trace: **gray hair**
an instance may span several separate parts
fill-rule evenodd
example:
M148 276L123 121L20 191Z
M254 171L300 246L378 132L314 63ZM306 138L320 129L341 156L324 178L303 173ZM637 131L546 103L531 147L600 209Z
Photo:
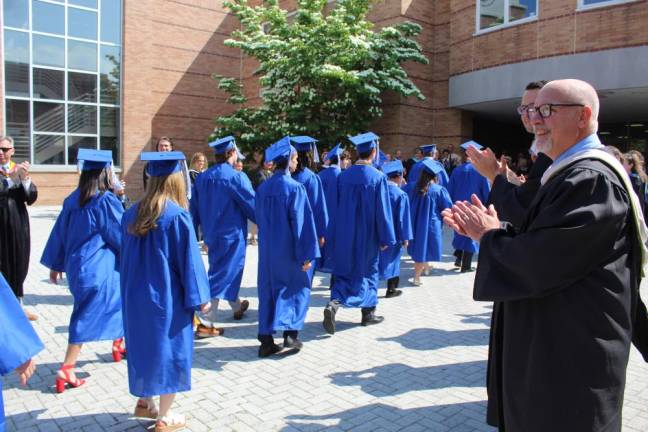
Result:
M14 145L14 141L12 137L8 136L0 136L0 142L7 141L10 143L13 148Z

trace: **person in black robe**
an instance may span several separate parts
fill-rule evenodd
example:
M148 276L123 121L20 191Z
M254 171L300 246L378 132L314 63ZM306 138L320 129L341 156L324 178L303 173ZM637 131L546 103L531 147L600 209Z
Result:
M575 79L551 82L541 90L536 100L532 116L540 147L556 162L543 176L542 184L517 230L510 225L502 229L494 206L485 207L475 199L473 205L458 203L443 216L454 229L482 242L474 289L474 299L499 303L498 322L490 341L501 348L494 367L489 367L489 385L498 388L494 394L489 393L489 404L496 408L495 417L486 420L503 432L620 431L625 376L636 311L642 261L645 256L646 229L637 200L620 164L613 159L602 161L603 147L596 136L598 101L595 90L586 83Z
M29 217L26 206L34 203L37 198L37 189L29 176L29 162L16 164L11 159L15 151L11 137L0 137L0 176L2 180L0 188L0 269L10 286L13 292L21 303L24 294L23 285L26 278L29 266L30 246L30 232ZM25 312L29 319L34 321L37 317L32 312Z

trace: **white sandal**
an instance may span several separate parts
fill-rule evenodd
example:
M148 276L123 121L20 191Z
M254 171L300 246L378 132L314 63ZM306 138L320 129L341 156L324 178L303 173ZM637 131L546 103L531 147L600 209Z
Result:
M169 411L166 416L158 416L155 427L155 432L171 432L180 430L186 428L186 419L184 415L178 414L173 413Z
M422 281L421 283L420 278L414 278L412 282L412 285L416 286L420 286L422 285Z

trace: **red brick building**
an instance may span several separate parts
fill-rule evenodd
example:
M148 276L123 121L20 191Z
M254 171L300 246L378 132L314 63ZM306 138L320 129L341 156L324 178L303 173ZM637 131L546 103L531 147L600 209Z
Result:
M207 151L206 138L213 129L215 116L231 111L211 75L239 76L246 82L252 103L259 90L251 74L255 63L222 43L239 22L225 11L220 0L3 0L0 99L0 129L16 139L16 158L33 162L33 178L41 190L39 204L57 204L77 185L75 162L76 148L83 146L113 149L132 196L141 192L141 168L138 156L157 137L168 134L189 157L194 151ZM401 149L406 156L416 145L433 142L445 147L473 138L490 146L511 151L528 147L529 138L520 127L514 111L524 85L531 80L576 77L591 81L601 93L601 139L626 149L630 146L645 150L648 130L648 0L386 0L375 4L369 17L379 27L410 19L424 28L419 39L430 65L408 65L411 77L427 97L425 101L389 95L385 96L384 116L375 126L385 150Z

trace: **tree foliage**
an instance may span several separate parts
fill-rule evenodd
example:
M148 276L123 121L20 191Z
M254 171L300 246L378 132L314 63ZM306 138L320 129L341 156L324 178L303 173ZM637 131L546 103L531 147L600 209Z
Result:
M342 137L367 130L371 123L382 115L381 96L385 91L392 91L407 97L425 98L402 67L403 62L429 63L415 39L422 29L418 24L406 22L376 30L366 18L372 0L338 0L334 5L324 0L299 0L294 15L279 7L277 0L267 0L259 6L250 6L247 0L230 0L224 4L240 21L243 27L232 33L232 38L225 41L225 45L241 49L243 53L258 60L259 66L255 73L263 87L260 106L249 106L240 81L235 78L215 75L219 88L230 95L228 102L239 106L232 114L218 117L214 137L236 135L243 148L261 148L285 135L311 135L327 145L333 145Z

